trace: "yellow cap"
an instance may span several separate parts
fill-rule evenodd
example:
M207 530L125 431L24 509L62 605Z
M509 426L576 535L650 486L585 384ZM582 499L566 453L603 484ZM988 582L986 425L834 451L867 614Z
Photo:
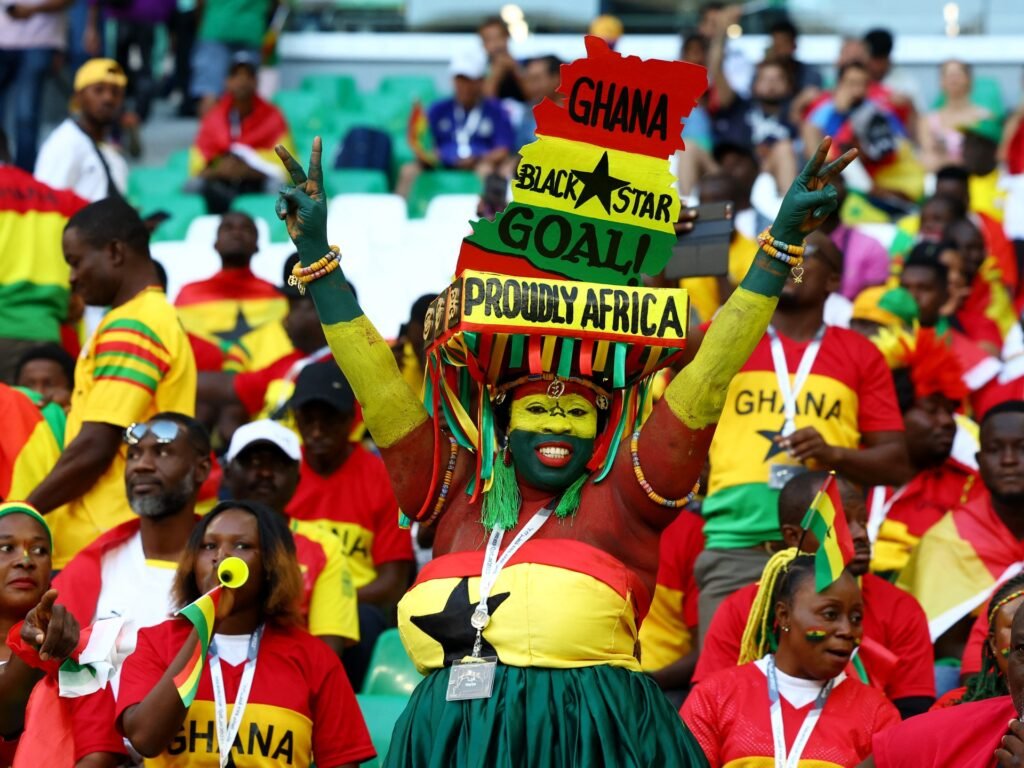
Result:
M127 83L127 78L123 69L115 60L104 58L95 58L84 63L77 71L74 80L74 91L79 92L85 88L96 84L107 83L121 87L125 87Z
M871 321L887 327L900 327L903 323L898 315L880 306L881 299L889 289L883 286L876 286L864 289L856 297L853 303L851 319Z
M613 15L607 14L596 17L591 23L589 29L589 34L594 35L610 42L618 40L622 35L624 31L623 25L620 19Z

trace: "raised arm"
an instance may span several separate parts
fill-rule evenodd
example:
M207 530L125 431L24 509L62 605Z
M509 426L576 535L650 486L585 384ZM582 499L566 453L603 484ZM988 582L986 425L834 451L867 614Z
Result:
M743 281L714 318L693 361L672 381L644 428L638 446L638 453L647 482L665 498L680 498L690 491L701 470L733 376L741 369L766 331L790 268L760 249ZM830 164L824 164L831 142L827 137L785 195L778 217L771 227L772 238L796 246L826 218L836 205L836 190L828 185L857 154L853 149Z
M426 495L430 484L429 469L433 448L433 435L430 429L416 429L428 421L428 414L419 398L401 376L390 347L365 315L349 287L342 269L337 269L309 285L330 348L362 408L364 420L378 447L387 449L409 438L415 445L403 445L404 452L424 457L425 464L418 473L408 471L409 467L395 467L386 450L384 456L401 503L411 515L419 511L408 506L408 499ZM302 265L307 266L322 258L329 250L326 228L327 205L321 163L321 139L314 139L308 175L282 145L275 148L294 184L283 189L277 204L277 216L286 221L289 234L296 246Z

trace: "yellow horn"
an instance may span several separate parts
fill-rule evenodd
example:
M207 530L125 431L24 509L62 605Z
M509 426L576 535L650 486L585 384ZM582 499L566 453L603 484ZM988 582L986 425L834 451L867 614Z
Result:
M220 583L224 586L236 589L244 585L249 576L249 570L247 564L241 559L237 557L228 557L218 567L217 573Z

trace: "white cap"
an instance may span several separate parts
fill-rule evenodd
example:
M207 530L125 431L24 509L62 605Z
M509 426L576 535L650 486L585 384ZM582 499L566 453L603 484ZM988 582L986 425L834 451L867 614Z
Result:
M298 436L292 431L278 422L268 419L262 419L244 425L238 428L232 436L226 456L227 461L231 462L243 451L248 447L259 442L267 442L273 444L294 461L301 461L301 449Z
M468 48L455 53L450 63L449 71L452 76L463 76L473 79L483 78L486 73L486 57L483 50L474 48Z

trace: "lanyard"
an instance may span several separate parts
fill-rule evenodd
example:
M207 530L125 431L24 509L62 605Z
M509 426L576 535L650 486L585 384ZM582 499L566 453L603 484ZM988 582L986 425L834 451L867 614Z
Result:
M214 693L215 707L215 716L220 757L220 766L223 768L228 764L234 741L239 731L254 676L258 652L264 628L261 624L250 637L246 661L230 720L228 720L226 710L226 696L219 656L217 655L215 641L211 642L209 655L211 679Z
M472 156L471 141L472 137L478 129L482 120L482 106L478 104L467 115L461 106L456 105L454 112L455 124L454 134L456 141L458 158L463 159ZM460 128L458 124L462 115L466 116Z
M821 715L824 706L834 684L834 680L830 680L823 686L814 703L813 709L806 715L794 741L792 751L787 755L781 703L773 654L767 657L767 671L771 721L774 746L774 758L775 768L797 768L799 761L814 728Z
M767 330L770 337L771 352L779 389L783 399L784 424L781 435L787 437L796 431L795 419L797 410L796 405L797 399L805 384L818 354L825 331L825 325L820 326L814 337L805 350L798 365L794 380L791 385L786 357L781 340L773 327L769 325Z
M482 632L489 622L488 598L500 572L515 553L546 523L553 511L553 505L549 504L533 515L499 557L498 552L505 532L500 528L496 527L492 530L486 547L479 586L480 598L471 618L471 624L476 631L476 638L473 651L473 657L479 657L482 643Z

